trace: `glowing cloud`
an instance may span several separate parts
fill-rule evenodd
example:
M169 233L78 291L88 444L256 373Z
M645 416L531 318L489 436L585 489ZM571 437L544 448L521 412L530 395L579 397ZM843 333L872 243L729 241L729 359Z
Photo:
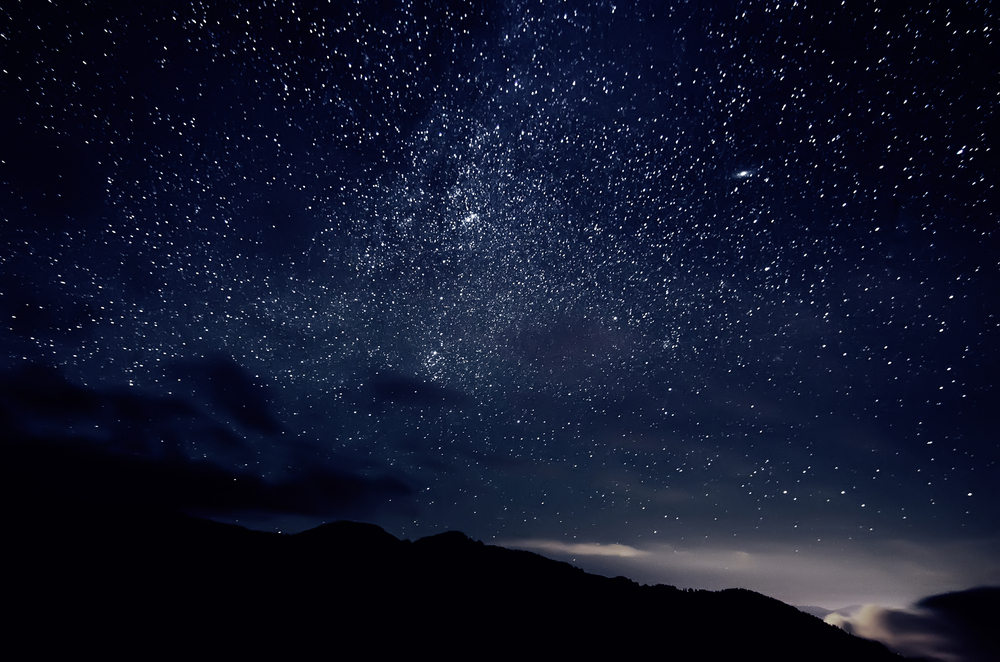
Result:
M547 552L562 555L619 557L638 557L647 555L649 553L630 546L616 543L612 544L590 543L567 543L553 540L537 539L526 539L503 543L501 546Z

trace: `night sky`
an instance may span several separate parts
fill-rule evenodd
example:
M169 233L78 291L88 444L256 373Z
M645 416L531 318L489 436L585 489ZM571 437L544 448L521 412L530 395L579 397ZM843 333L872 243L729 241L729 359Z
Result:
M223 498L198 493L181 499L187 511L266 530L295 531L342 518L375 522L402 539L456 529L484 542L526 548L636 581L715 589L741 585L798 605L905 604L928 594L1000 583L1000 295L997 171L997 18L990 2L857 3L850 9L819 2L258 2L121 3L23 0L0 9L0 402L8 431L85 450L97 459L132 458L215 472L260 489Z

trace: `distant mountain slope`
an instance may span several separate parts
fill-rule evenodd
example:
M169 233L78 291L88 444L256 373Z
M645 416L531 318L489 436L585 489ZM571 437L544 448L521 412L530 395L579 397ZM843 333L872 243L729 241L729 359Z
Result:
M133 524L97 513L77 514L52 527L37 521L17 532L9 543L16 557L5 592L8 604L18 606L7 641L30 645L39 657L93 650L107 657L299 656L348 657L433 653L436 658L516 656L523 659L649 655L668 660L900 660L879 644L860 639L776 600L746 590L686 591L667 586L640 586L624 578L607 579L531 553L488 546L453 531L412 542L399 540L374 525L340 521L292 536L257 532L187 516L159 515Z

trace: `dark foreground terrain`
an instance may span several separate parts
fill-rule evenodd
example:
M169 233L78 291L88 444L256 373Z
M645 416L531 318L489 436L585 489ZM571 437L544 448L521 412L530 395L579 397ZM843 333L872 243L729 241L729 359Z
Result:
M596 659L607 656L636 655L668 660L900 660L879 644L859 639L779 601L745 590L687 591L668 586L641 586L623 578L608 579L531 553L484 545L454 531L412 542L399 540L373 525L337 521L296 535L269 534L185 516L161 515L138 523L76 515L31 531L9 531L5 539L17 552L16 563L8 567L5 601L16 612L6 640L40 658L94 652L104 657L289 657L357 658L430 652L436 658L516 657L520 659Z
M861 639L779 601L746 590L690 591L667 586L641 586L625 578L608 579L532 553L485 545L455 531L413 541L401 541L374 525L339 521L294 535L261 532L180 514L183 504L247 502L267 486L242 486L230 476L186 462L148 461L123 454L97 454L81 443L51 443L7 434L0 442L5 461L0 467L0 493L4 507L4 642L15 654L7 659L68 659L87 654L104 659L293 659L306 658L384 659L388 656L419 655L441 658L596 659L626 656L667 660L867 661L901 659L877 643Z

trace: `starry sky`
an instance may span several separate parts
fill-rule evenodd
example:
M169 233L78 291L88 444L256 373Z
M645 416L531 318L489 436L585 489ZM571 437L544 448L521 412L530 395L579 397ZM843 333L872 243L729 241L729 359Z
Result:
M1000 242L996 214L997 17L989 2L861 3L851 9L825 2L292 1L130 3L23 0L0 9L0 402L8 431L87 450L97 458L129 457L211 470L259 490L216 501L202 492L185 500L187 510L256 528L292 532L341 518L363 519L411 539L455 528L486 542L531 549L601 572L684 587L747 587L799 605L906 604L924 595L1000 582L998 410L1000 406Z

